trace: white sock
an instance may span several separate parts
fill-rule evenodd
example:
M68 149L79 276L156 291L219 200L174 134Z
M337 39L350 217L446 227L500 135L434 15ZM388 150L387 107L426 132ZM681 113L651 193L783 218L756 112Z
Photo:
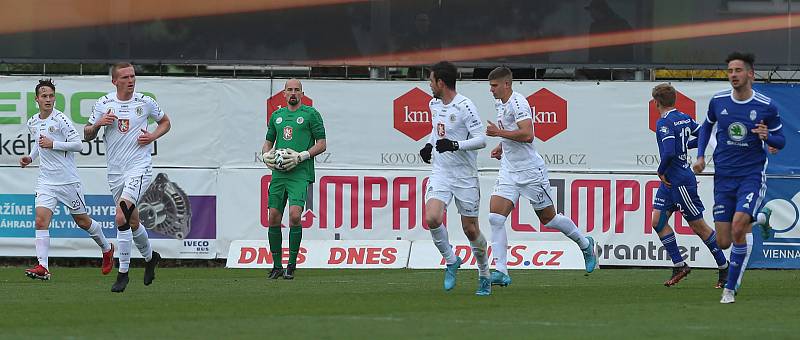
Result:
M96 221L92 219L91 227L87 231L90 235L90 236L96 243L101 249L104 253L111 249L111 245L103 234L101 225Z
M589 247L589 243L585 236L579 231L577 227L572 221L572 220L560 214L556 214L554 218L550 222L545 225L550 228L554 228L560 231L578 244L581 250L583 250Z
M133 240L144 259L149 262L152 258L152 250L146 230L143 224L139 224L139 228L133 231L132 230L132 234Z
M749 262L750 256L752 252L753 242L753 234L751 233L747 233L746 235L747 251L744 261L741 268L740 274L738 278L737 283L735 287L738 289L738 288L741 284L746 268ZM759 214L762 215L764 214Z
M449 239L447 230L443 224L438 227L439 228L431 229L430 228L430 232L435 245L442 255L445 260L446 264L452 264L456 262L456 256L453 251L452 245L449 243Z
M49 230L45 229L46 230L35 230L35 245L38 263L44 267L49 270L48 257L49 259L49 253L50 237Z
M119 270L120 273L127 273L129 269L130 265L131 254L132 244L132 233L130 229L123 231L118 230L117 235L118 246Z
M489 268L489 264L487 254L487 242L485 238L481 232L478 236L475 241L470 241L471 246L473 254L476 258L478 267L479 277L490 277Z
M507 233L505 228L505 224L507 217L500 214L490 213L489 216L489 220L492 231L492 257L495 263L496 270L508 275L507 261L508 245Z

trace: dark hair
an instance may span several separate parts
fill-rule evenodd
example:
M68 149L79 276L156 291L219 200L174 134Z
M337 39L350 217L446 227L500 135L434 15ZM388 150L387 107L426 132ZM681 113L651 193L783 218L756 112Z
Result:
M50 87L55 93L55 86L51 78L47 78L49 79L42 79L38 81L38 83L35 88L35 91L37 98L39 94L39 90L43 87Z
M754 68L755 56L753 53L746 53L735 51L728 55L725 61L729 63L734 60L740 60L744 62L748 67L751 71Z
M674 107L676 100L676 90L670 84L665 83L657 85L653 88L652 92L652 96L654 100L664 107Z
M111 73L112 79L116 78L116 74L119 69L124 68L132 67L133 66L131 63L125 62L121 62L113 65L111 69Z
M513 77L512 71L508 68L503 66L496 68L490 72L488 76L488 80L506 79L506 78L510 81Z
M445 61L441 61L431 67L431 71L435 80L442 80L449 89L454 90L456 89L457 68L452 63Z

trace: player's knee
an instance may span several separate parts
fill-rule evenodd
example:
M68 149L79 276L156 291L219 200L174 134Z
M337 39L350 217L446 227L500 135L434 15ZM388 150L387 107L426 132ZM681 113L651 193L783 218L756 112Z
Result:
M425 219L425 221L429 228L434 229L439 227L442 223L443 222L441 217L428 213L430 214L426 214Z
M290 226L297 226L301 224L301 214L298 212L291 212L289 216L289 220Z
M35 218L35 225L36 229L46 229L49 227L49 223L48 219L42 216L37 215Z
M657 219L653 219L652 224L653 229L659 234L663 231L667 224L668 220L668 218L666 214L662 213L660 213Z
M115 215L115 225L117 226L118 230L122 231L126 230L130 228L130 226L127 222L126 219L122 213L121 212Z

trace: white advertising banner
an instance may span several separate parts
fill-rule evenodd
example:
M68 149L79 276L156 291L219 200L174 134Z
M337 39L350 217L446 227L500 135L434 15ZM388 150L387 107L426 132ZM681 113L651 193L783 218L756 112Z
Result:
M317 170L317 181L310 186L306 209L301 220L304 230L304 240L430 240L430 234L424 220L424 186L427 181L427 171L389 171L341 170L337 171ZM583 232L593 236L600 246L600 263L612 265L669 265L669 260L656 234L651 228L652 200L660 183L656 176L607 174L573 174L551 173L551 194L556 202L557 210L573 220ZM267 192L271 178L267 171L254 169L225 169L220 180L220 215L228 217L221 222L218 246L223 252L233 240L266 239L267 215ZM508 239L514 241L569 241L562 233L541 225L529 203L522 201L511 213L507 221ZM704 244L691 230L678 213L669 222L676 231L678 243L691 266L714 267L713 259ZM482 232L491 240L491 229L488 224L488 204L496 176L495 172L485 172L480 175L481 204L480 221ZM460 230L460 224L455 206L451 204L448 208L445 225L456 227L449 234L454 243L467 240ZM703 202L712 202L712 181L709 176L699 177L699 193ZM705 219L711 223L710 209L706 209ZM284 216L283 226L287 226L288 217Z
M509 269L578 269L585 270L585 265L581 251L575 243L570 241L553 241L549 242L529 241L513 241L509 243L507 264ZM445 267L444 260L432 241L425 241L421 240L412 242L411 253L408 267L412 269L436 269ZM477 259L474 255L471 247L468 242L453 243L453 251L463 260L462 269L477 269ZM489 260L491 260L493 248L489 247ZM490 268L495 268L493 261Z
M297 258L297 267L302 268L356 268L361 269L392 268L405 268L409 259L411 242L403 240L390 241L372 240L353 241L333 240L324 241L320 240L303 240ZM266 240L237 240L230 245L226 267L231 268L273 268L273 263L268 244ZM288 240L284 239L282 250L282 263L285 268L289 258Z
M659 162L653 131L657 116L649 94L656 83L638 82L614 82L610 83L523 81L514 83L516 91L527 97L533 107L537 148L552 170L631 171L650 171ZM258 167L257 155L264 140L268 113L282 105L283 80L267 80L148 77L138 77L137 90L154 97L172 122L172 130L153 146L155 166L196 167ZM303 80L307 101L320 111L325 122L328 151L315 159L318 166L333 169L384 169L427 168L418 155L431 130L428 102L431 98L428 82L347 81ZM27 119L38 111L33 90L39 77L0 77L0 165L15 165L19 156L28 153L33 142L24 126ZM96 99L114 90L108 76L56 77L57 93L56 107L67 115L80 130L86 123ZM675 83L679 92L677 107L693 116L704 118L708 101L713 94L728 87L725 82ZM473 100L483 121L495 119L494 103L486 81L460 81L457 90ZM85 143L78 162L79 166L104 166L105 147L101 135L95 141ZM481 168L496 169L498 164L485 156L499 139L489 138L489 148L480 151L479 164Z

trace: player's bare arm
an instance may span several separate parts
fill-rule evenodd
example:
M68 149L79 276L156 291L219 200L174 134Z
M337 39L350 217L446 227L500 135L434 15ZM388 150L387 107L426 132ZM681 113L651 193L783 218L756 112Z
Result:
M498 128L495 124L490 121L487 121L488 125L487 124L486 136L499 137L510 139L518 142L531 143L534 137L532 121L531 119L526 119L517 123L518 129L514 131L505 130Z
M165 134L169 131L171 127L171 123L169 117L165 114L160 121L157 122L157 126L155 130L151 133L144 129L141 130L142 134L138 138L137 143L143 146L151 143Z

